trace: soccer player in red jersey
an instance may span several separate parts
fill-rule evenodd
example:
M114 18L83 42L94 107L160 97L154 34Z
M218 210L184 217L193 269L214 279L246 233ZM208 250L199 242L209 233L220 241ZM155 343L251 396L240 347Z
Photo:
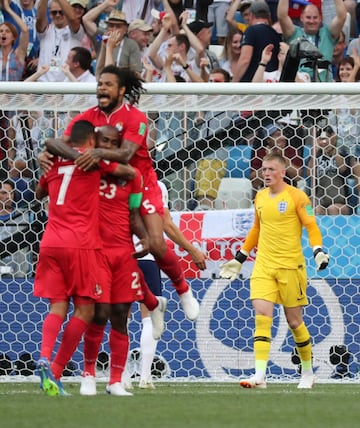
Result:
M165 241L163 233L163 208L161 192L157 184L157 176L147 146L148 123L146 116L133 105L137 103L142 92L142 81L135 72L110 65L102 70L98 80L97 90L98 106L89 109L74 118L65 132L65 138L69 136L74 123L79 120L89 120L94 126L113 125L118 129L121 142L120 148L115 150L104 150L100 148L89 150L76 160L76 164L81 168L87 170L92 167L102 158L129 164L139 169L144 178L144 187L142 205L140 211L150 238L150 251L160 268L171 280L178 294L186 316L191 320L195 320L199 313L199 305L184 277L178 258Z
M50 299L50 311L43 323L40 357L37 366L41 381L41 387L47 395L67 395L59 381L64 368L71 357L94 314L94 303L102 291L99 285L98 252L102 245L99 232L99 202L98 191L100 180L100 173L111 173L124 178L133 178L135 174L134 169L126 165L101 162L98 169L90 172L83 172L71 161L55 157L52 167L46 176L42 176L37 187L36 194L40 200L48 194L50 198L48 223L41 241L39 258L34 283L34 296ZM70 140L73 146L79 152L95 146L94 126L88 121L80 121L73 127ZM58 335L68 310L70 297L74 301L74 313L64 331L60 347L51 366L49 362Z
M139 211L141 204L143 185L143 180L139 171L135 167L136 177L131 181L120 180L113 176L107 175L100 180L100 234L103 244L103 248L100 253L100 261L101 283L103 291L95 306L95 316L85 333L84 350L84 375L82 379L80 391L80 395L96 395L95 366L100 346L108 319L112 322L109 337L111 351L110 360L110 375L109 384L105 390L110 394L120 396L133 395L126 391L121 381L122 374L126 363L129 346L129 340L127 328L127 321L132 302L142 299L142 289L143 275L134 256L135 251L132 236L134 232L141 240L142 244L148 239L147 232ZM119 148L119 134L116 127L107 125L97 128L97 146L106 149ZM166 298L158 297L163 313L166 307Z

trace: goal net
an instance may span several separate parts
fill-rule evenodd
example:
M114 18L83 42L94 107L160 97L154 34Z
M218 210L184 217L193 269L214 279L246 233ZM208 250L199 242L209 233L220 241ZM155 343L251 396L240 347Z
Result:
M172 218L189 240L207 254L207 269L201 273L184 250L171 243L180 259L187 278L200 304L200 316L196 322L187 321L180 306L178 298L167 278L163 276L163 294L169 299L165 331L158 345L152 374L159 379L234 381L254 371L253 344L254 316L249 297L249 280L255 256L253 252L245 263L240 279L230 282L219 278L219 266L238 250L253 222L253 196L263 185L260 173L261 158L270 150L279 150L288 160L287 182L306 190L318 215L318 222L324 238L324 249L330 253L330 265L325 271L317 272L307 236L302 239L307 263L309 304L304 310L304 318L312 337L314 366L318 379L323 382L358 381L360 350L360 255L359 185L360 169L360 88L359 84L200 84L149 84L139 107L147 113L150 125L149 146L159 178L168 188ZM47 220L46 207L34 199L34 187L40 175L36 156L47 138L61 136L69 121L76 113L94 105L95 86L84 84L19 84L0 83L0 141L1 183L10 178L16 189L11 204L12 215L2 215L0 250L1 297L0 304L0 379L34 379L34 363L39 355L42 322L48 311L48 303L32 296L33 278L41 236ZM292 381L299 377L299 361L294 349L294 343L281 307L275 308L268 376L275 381ZM131 343L129 361L133 376L139 374L141 317L136 303L129 327ZM80 375L82 367L82 343L64 374L71 377ZM106 334L98 361L98 371L107 376L109 345Z

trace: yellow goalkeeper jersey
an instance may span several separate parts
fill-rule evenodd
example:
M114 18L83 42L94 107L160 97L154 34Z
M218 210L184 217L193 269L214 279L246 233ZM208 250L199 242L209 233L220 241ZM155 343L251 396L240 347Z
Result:
M257 193L254 204L255 208L255 217L254 224L248 235L242 248L249 253L257 245L256 263L261 263L270 268L276 268L295 269L300 265L304 265L304 257L301 242L302 230L303 226L307 229L311 246L322 246L322 240L321 233L317 224L309 198L303 191L289 185L287 185L283 191L274 197L270 197L270 189L268 188L262 190Z

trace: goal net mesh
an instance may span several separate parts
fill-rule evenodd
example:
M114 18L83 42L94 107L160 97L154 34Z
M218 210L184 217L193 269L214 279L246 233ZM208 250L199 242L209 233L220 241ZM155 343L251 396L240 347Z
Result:
M180 258L185 274L200 304L200 316L196 322L190 322L185 317L173 288L167 278L163 276L163 293L169 300L166 316L166 329L158 345L152 373L158 379L212 380L235 381L254 372L253 344L254 316L249 297L249 280L256 253L250 254L239 279L231 282L219 278L219 266L238 250L253 222L253 198L257 190L263 187L260 171L261 159L270 150L279 150L288 160L287 182L306 190L318 215L318 221L324 240L324 249L330 253L329 269L317 273L306 233L302 239L307 263L309 304L304 310L304 318L312 337L314 366L318 379L323 382L358 381L360 346L360 223L359 218L360 100L357 93L324 92L320 84L302 93L266 93L261 85L251 86L261 89L228 93L221 84L218 94L207 83L208 93L189 92L189 87L178 84L166 93L151 89L141 100L140 108L147 113L150 125L149 146L159 178L168 187L171 213L175 223L189 240L207 254L207 270L199 272L189 255L176 245L171 244ZM94 95L89 93L72 94L58 86L58 93L0 93L0 143L1 183L10 177L16 188L12 205L15 215L1 217L0 379L34 379L34 363L39 355L42 322L48 311L48 302L32 297L33 279L41 236L47 220L47 211L34 197L34 187L40 175L37 156L48 137L61 137L70 119L79 112L95 104ZM292 381L299 377L299 363L282 308L275 307L268 375L270 379ZM131 342L129 360L133 377L138 376L141 358L139 351L141 320L138 304L134 304L129 330ZM82 343L64 373L71 380L82 372ZM109 341L106 333L98 363L98 370L104 377L108 376Z

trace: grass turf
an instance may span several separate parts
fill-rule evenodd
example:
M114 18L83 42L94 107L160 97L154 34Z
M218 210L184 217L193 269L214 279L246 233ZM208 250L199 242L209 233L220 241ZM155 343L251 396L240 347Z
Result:
M271 428L296 427L317 428L321 427L342 428L352 428L357 426L359 419L358 414L359 384L318 384L311 390L297 390L296 384L268 384L267 390L253 390L243 389L236 383L157 383L156 391L142 390L135 387L133 397L121 397L107 396L104 392L105 384L98 384L98 395L94 397L83 397L79 395L79 384L65 384L66 390L74 395L70 397L49 397L39 390L38 385L33 383L0 383L1 417L1 426L5 428L47 427L52 428L153 428L225 428L238 427Z

